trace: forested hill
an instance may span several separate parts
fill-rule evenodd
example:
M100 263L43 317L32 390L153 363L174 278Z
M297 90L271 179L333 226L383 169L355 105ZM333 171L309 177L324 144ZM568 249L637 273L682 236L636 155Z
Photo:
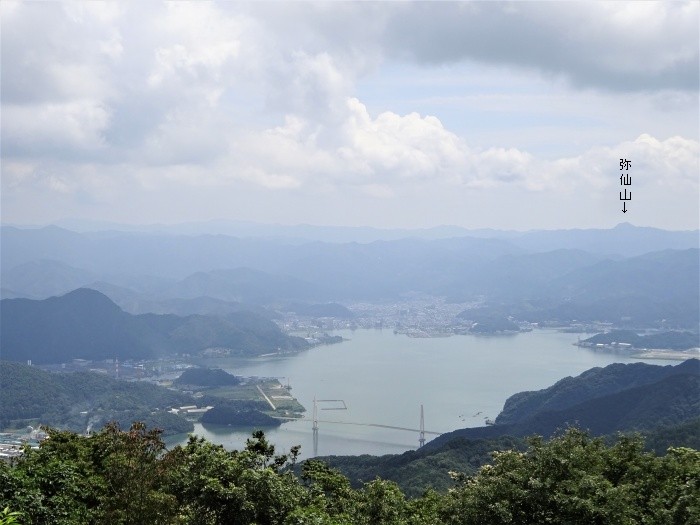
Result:
M632 348L645 349L643 348L660 349L666 349L683 350L700 347L700 334L696 332L680 331L669 331L644 335L638 335L636 332L627 330L614 330L609 332L595 335L580 342L586 345L624 343L629 344Z
M193 404L191 396L146 382L133 382L119 381L102 374L91 372L51 373L21 363L0 361L0 428L9 427L13 428L22 427L29 423L53 426L83 432L89 427L97 431L108 422L114 420L127 427L134 421L144 421L150 426L165 429L167 435L193 431L193 424L167 411L170 407Z
M643 364L617 364L589 370L574 378L565 378L548 388L535 392L523 392L510 397L496 425L458 430L438 437L419 449L396 455L377 456L332 456L320 458L342 471L357 486L378 477L394 480L409 495L418 496L430 488L445 490L453 486L448 471L473 473L492 460L491 452L508 449L526 450L527 437L535 435L549 437L572 425L609 439L621 432L642 432L646 439L648 448L663 455L670 446L700 447L700 361L689 360L676 366L659 366Z
M640 364L614 364L604 368L592 369L577 377L564 379L548 389L517 394L506 401L506 407L493 426L461 429L440 436L425 446L437 447L457 437L472 439L493 438L506 435L515 436L542 435L546 437L569 425L576 425L589 430L597 436L621 431L647 430L660 425L676 425L700 416L700 360L691 359L673 367L664 367Z
M43 300L9 299L0 301L0 328L2 332L1 349L3 359L22 361L31 360L36 363L58 363L78 358L92 360L111 358L151 358L176 353L195 353L210 347L225 347L240 355L256 355L270 352L299 350L308 346L304 339L286 336L272 321L251 312L237 312L224 317L159 315L152 314L132 315L124 312L105 295L91 289L79 289L64 295Z
M660 366L643 363L616 363L603 367L592 368L575 377L566 377L549 387L541 390L516 393L507 399L501 412L496 419L496 424L507 424L522 421L540 412L564 410L580 403L633 388L654 383L671 375L697 375L700 361L691 359L677 365Z

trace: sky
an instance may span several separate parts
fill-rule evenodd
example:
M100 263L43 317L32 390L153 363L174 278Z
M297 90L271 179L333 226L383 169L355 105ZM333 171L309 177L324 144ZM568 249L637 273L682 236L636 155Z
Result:
M699 228L699 48L700 2L227 2L223 3L151 2L4 2L0 3L1 38L0 123L1 166L0 215L4 224L46 224L68 218L135 224L164 224L225 219L271 223L420 228L442 225L506 229L608 228L622 222L669 229ZM631 186L620 186L620 159L630 160ZM618 192L628 188L632 200L622 202Z

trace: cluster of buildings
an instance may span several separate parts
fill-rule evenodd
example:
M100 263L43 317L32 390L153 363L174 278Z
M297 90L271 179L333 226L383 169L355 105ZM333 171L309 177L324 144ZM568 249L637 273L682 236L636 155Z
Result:
M414 333L418 334L421 330L429 334L446 329L454 324L455 317L464 310L475 305L471 303L448 303L441 299L431 298L418 298L404 301L380 303L353 303L346 306L353 314L352 319L343 319L331 317L316 318L289 313L278 323L285 332L307 332L313 334L322 331L331 331L349 329L392 329L398 332Z

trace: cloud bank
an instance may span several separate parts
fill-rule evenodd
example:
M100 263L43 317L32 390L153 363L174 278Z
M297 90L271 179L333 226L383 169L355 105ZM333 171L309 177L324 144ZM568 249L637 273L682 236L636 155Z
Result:
M371 106L359 95L363 82L405 63L424 72L421 82L462 63L485 76L504 70L538 79L567 94L593 90L617 102L625 91L666 109L658 101L676 100L674 112L698 107L698 3L360 3L344 4L78 3L2 3L2 176L3 220L32 221L25 202L50 204L52 197L64 203L61 213L94 213L130 195L166 193L177 187L246 192L249 188L329 199L345 194L381 202L436 188L449 192L496 192L503 189L556 196L585 192L593 200L615 188L614 170L621 155L633 158L638 186L659 187L686 194L698 191L698 135L656 133L652 117L645 129L603 143L585 142L576 154L540 155L507 143L474 144L444 122L451 117L428 112L419 104L409 112ZM290 211L287 221L306 220ZM317 223L328 210L319 207ZM297 207L311 202L298 197Z

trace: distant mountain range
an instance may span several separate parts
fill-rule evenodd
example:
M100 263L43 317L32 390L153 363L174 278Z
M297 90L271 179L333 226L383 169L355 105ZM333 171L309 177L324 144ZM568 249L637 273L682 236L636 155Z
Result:
M438 296L457 302L480 301L496 315L531 321L606 321L630 328L656 326L697 330L700 311L697 291L700 284L700 261L697 232L670 232L624 224L610 230L576 230L537 232L478 232L492 237L462 236L434 239L409 238L365 243L293 242L287 238L239 238L226 235L177 235L170 233L108 231L79 233L52 226L35 230L3 227L1 231L1 297L42 299L81 287L97 288L130 313L225 314L248 309L267 316L260 307L288 304L317 304L396 300L418 294Z
M561 248L576 249L598 253L632 256L664 249L682 249L694 247L698 248L698 231L667 231L649 227L637 227L627 223L622 223L611 229L581 229L559 230L507 231L491 229L472 229L447 225L421 229L387 229L368 227L321 226L304 224L294 225L266 224L245 221L217 220L169 225L158 224L146 225L129 225L99 221L90 221L74 219L57 221L56 226L77 232L87 233L102 232L124 232L166 235L220 235L244 238L266 238L298 243L304 243L317 241L335 243L368 243L378 241L392 241L409 238L430 240L460 237L506 239L527 250L534 251L549 251Z
M270 352L299 350L309 346L303 339L284 335L273 322L252 312L239 312L220 317L193 315L185 317L153 314L133 315L126 313L107 297L99 292L88 289L79 289L65 295L44 300L8 299L0 301L0 327L2 334L0 345L3 359L20 361L31 360L36 363L52 363L65 362L77 358L92 360L111 358L152 358L179 353L195 353L210 347L230 348L236 355L256 355Z

